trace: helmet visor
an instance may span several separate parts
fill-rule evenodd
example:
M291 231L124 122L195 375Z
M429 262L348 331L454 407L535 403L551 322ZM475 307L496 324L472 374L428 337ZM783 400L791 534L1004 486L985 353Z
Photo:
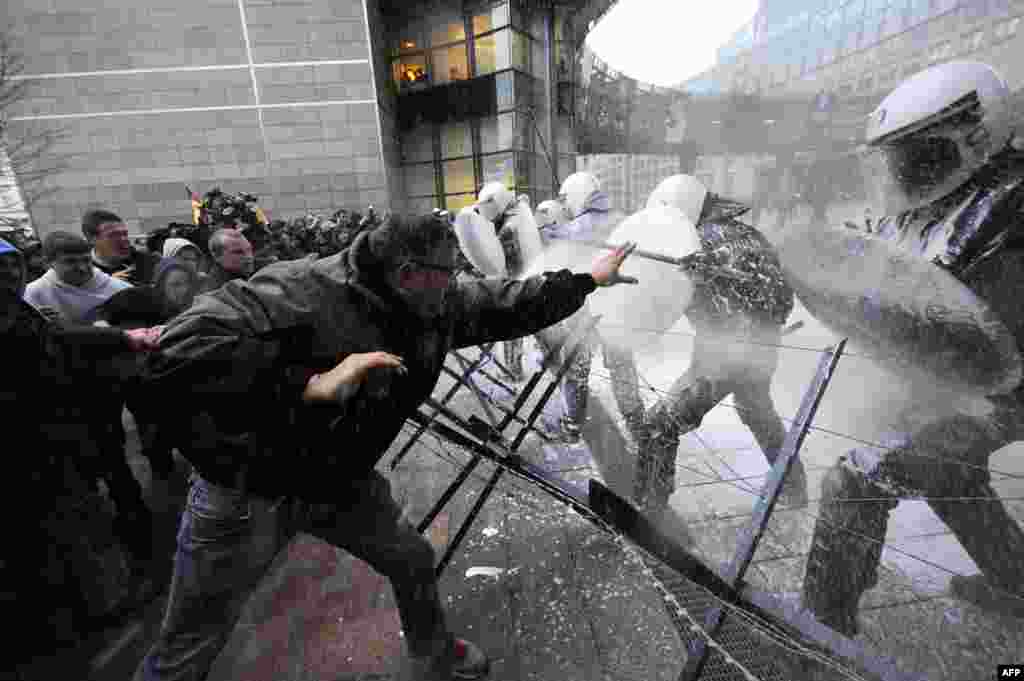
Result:
M916 132L876 146L870 146L862 151L862 161L867 185L876 206L883 208L885 215L893 215L926 205L950 193L964 183L978 166L978 155L965 140L968 130L952 125L945 125Z

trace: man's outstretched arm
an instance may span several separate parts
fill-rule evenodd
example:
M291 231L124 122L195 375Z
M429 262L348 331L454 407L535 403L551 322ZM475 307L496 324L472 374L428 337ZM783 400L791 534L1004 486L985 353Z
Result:
M454 347L459 348L531 335L570 316L582 306L587 296L598 288L623 283L636 283L635 279L620 276L619 269L624 261L635 248L637 244L624 244L621 248L606 254L596 261L590 274L573 273L566 269L520 280L480 280L461 284L455 292L454 311L456 317Z

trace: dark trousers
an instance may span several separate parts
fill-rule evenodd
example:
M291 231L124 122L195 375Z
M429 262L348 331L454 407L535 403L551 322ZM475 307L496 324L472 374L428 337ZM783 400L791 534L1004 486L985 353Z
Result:
M925 423L905 434L894 436L888 449L880 452L865 448L855 449L840 459L823 480L820 511L807 564L802 601L822 622L849 636L858 631L856 618L861 595L877 583L877 572L887 530L889 512L896 507L901 497L925 497L932 510L952 531L993 587L1024 598L1024 532L1008 513L991 486L987 460L994 451L1024 435L1019 408L1001 409L986 418L959 413Z
M648 412L645 425L646 433L640 440L635 486L635 497L640 506L652 509L664 508L675 487L675 460L681 437L699 426L705 414L731 393L741 420L751 431L769 463L773 463L785 440L785 428L772 402L770 387L778 359L779 327L753 327L738 335L698 328L690 367ZM797 479L805 474L797 461L789 474Z
M409 652L415 657L440 653L450 642L435 575L433 547L403 516L391 494L389 482L375 471L360 487L344 490L344 505L311 504L294 500L271 500L213 484L195 475L181 522L171 590L159 637L140 667L135 679L202 681L227 641L245 602L279 552L296 532L307 532L360 558L391 580Z
M95 447L91 449L91 454L79 458L78 463L82 476L94 483L99 479L103 479L108 487L110 496L116 507L115 530L125 547L137 561L144 563L152 558L153 515L143 499L142 487L127 461L125 449L126 436L122 420L122 402L103 405L95 410L89 418L88 428Z

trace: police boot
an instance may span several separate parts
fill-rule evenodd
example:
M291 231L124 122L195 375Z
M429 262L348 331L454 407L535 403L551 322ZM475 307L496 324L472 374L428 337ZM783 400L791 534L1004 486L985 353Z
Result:
M822 500L807 564L802 597L803 607L809 610L823 623L845 636L854 637L859 631L857 612L862 594L877 583L877 570L885 536L889 511L896 506L896 501L874 502L860 500L887 496L884 491L867 481L863 474L846 468L841 460L826 476L822 484Z
M508 370L511 379L515 382L520 382L524 380L523 361L523 340L520 338L504 341L503 345L505 365Z
M582 436L581 430L586 418L589 398L589 357L587 357L587 372L582 372L579 366L574 366L564 378L563 389L563 394L566 406L566 412L561 421L562 433L566 442L570 444L578 443ZM576 365L580 364L580 357L577 355Z
M952 530L983 574L968 576L953 576L949 590L953 597L970 602L986 611L1024 618L1024 533L1014 519L1006 512L1005 507L989 484L979 481L972 484L962 486L954 492L943 496L962 497L976 500L967 502L929 500L929 505Z

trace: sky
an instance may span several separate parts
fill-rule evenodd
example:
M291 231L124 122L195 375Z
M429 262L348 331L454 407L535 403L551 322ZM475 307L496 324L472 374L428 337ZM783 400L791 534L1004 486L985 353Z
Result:
M757 12L757 0L704 0L700 2L684 2L680 0L620 0L587 36L587 45L610 67L638 80L661 86L677 85L714 65L717 48Z

